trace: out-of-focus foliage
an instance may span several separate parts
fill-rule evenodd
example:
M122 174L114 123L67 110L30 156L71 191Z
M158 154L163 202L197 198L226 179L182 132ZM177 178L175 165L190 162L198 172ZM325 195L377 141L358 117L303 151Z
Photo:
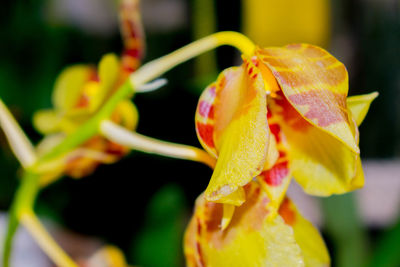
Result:
M399 266L400 264L399 241L400 243L400 222L396 222L398 223L385 232L378 241L376 248L373 254L368 266L373 267L392 267Z
M153 197L148 205L142 228L135 239L132 250L132 257L134 262L142 266L164 267L175 266L181 266L183 262L181 246L183 235L183 230L187 222L185 217L187 208L183 193L180 187L173 185L167 185L159 190Z

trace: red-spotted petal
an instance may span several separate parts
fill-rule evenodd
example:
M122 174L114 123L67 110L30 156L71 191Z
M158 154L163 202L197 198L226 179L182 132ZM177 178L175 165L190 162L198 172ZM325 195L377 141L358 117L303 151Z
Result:
M279 214L284 220L286 224L292 227L297 244L300 246L304 260L305 266L310 267L324 267L330 266L330 259L328 251L324 242L321 236L316 228L308 221L301 215L293 203L289 198L285 198L281 205L279 210Z
M266 157L268 152L269 138L269 132L266 114L266 94L262 78L258 70L250 61L245 59L245 64L240 67L227 69L220 75L216 83L216 87L214 135L215 146L218 152L218 159L215 169L205 193L205 196L208 201L220 202L236 205L240 205L245 200L236 191L241 187L245 185L261 172L266 161ZM235 198L229 200L229 196L234 193Z
M256 53L258 58L269 68L277 80L285 96L293 107L298 111L301 116L311 124L328 133L342 142L356 153L360 152L351 130L346 102L348 90L348 75L345 66L326 51L321 48L315 46L304 44L295 44L280 48L270 48L258 49Z
M214 140L214 134L215 112L215 108L216 86L214 82L204 90L199 100L196 112L195 119L196 132L199 140L201 144L205 150L216 158L217 157L217 153Z
M214 267L225 266L248 267L287 266L305 266L300 248L296 243L294 233L290 226L285 223L280 216L276 216L272 219L268 217L269 211L267 205L269 200L266 194L256 182L251 182L244 187L247 201L241 206L236 208L230 223L228 227L224 230L221 229L221 221L223 214L223 205L218 203L207 202L202 194L197 200L195 211L185 235L184 247L187 265L189 267L203 267L210 266Z

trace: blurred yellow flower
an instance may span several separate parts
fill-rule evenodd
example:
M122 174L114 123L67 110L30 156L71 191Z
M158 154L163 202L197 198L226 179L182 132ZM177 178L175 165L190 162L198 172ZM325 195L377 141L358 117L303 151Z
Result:
M138 0L120 0L120 27L124 45L124 49L120 60L115 54L107 54L101 60L97 69L93 66L87 65L76 65L65 69L59 76L56 81L52 97L53 109L39 111L34 114L33 122L38 131L47 136L38 146L39 155L45 154L62 141L67 135L72 133L96 114L99 110L135 70L139 67L140 61L144 53L144 37L143 30L141 25ZM84 144L42 168L43 176L41 182L46 184L63 174L78 178L88 175L101 163L113 163L130 150L98 135L88 140ZM129 130L135 130L138 120L138 113L136 108L129 99L119 102L109 120L114 122Z
M319 46L326 47L330 39L331 31L331 5L330 0L304 0L300 1L292 0L281 0L277 1L271 0L243 0L243 30L246 35L257 43L262 46L280 46L291 43L296 43L300 42L311 43Z

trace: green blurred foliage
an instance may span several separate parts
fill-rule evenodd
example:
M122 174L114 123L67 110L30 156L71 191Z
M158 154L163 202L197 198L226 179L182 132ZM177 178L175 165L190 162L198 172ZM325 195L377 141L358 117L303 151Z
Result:
M136 237L134 241L131 255L134 263L143 266L158 267L183 266L183 250L182 246L183 232L187 222L187 207L184 195L182 190L179 186L173 185L167 185L160 189L153 197L148 205L142 228Z
M384 232L379 239L376 245L374 250L370 261L368 267L395 267L400 266L400 255L399 251L400 237L400 220L392 227Z

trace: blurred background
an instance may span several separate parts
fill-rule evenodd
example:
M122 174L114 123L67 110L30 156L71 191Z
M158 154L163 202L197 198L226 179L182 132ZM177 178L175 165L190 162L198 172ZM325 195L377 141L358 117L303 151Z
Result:
M242 31L261 46L277 46L295 42L309 42L324 47L345 64L350 74L350 95L379 91L380 95L373 103L366 119L360 128L361 136L360 143L366 176L366 187L358 192L324 199L310 198L294 185L289 191L305 215L321 229L332 256L332 266L400 266L400 73L400 1L394 0L238 0L224 1L202 0L142 0L141 7L144 27L146 34L146 62L172 51L196 39L217 31L226 30ZM212 171L201 164L148 155L140 152L132 152L117 164L100 166L92 175L83 179L63 179L42 190L35 209L69 253L77 258L84 257L103 242L114 244L122 249L130 263L145 266L184 266L181 241L195 198L205 189ZM34 111L51 107L51 94L56 77L65 66L77 63L97 64L102 55L108 52L120 53L122 45L118 29L117 1L101 0L3 0L0 12L0 95L34 142L38 142L41 137L30 124ZM220 71L239 62L239 55L232 47L222 47L176 68L165 75L169 82L167 86L155 92L135 95L134 101L140 112L139 133L169 141L199 146L194 127L194 114L199 96L203 88L215 79ZM20 171L18 164L7 144L4 135L0 132L0 240L4 232L5 217L18 183ZM17 238L16 266L51 266L27 234L21 231Z

